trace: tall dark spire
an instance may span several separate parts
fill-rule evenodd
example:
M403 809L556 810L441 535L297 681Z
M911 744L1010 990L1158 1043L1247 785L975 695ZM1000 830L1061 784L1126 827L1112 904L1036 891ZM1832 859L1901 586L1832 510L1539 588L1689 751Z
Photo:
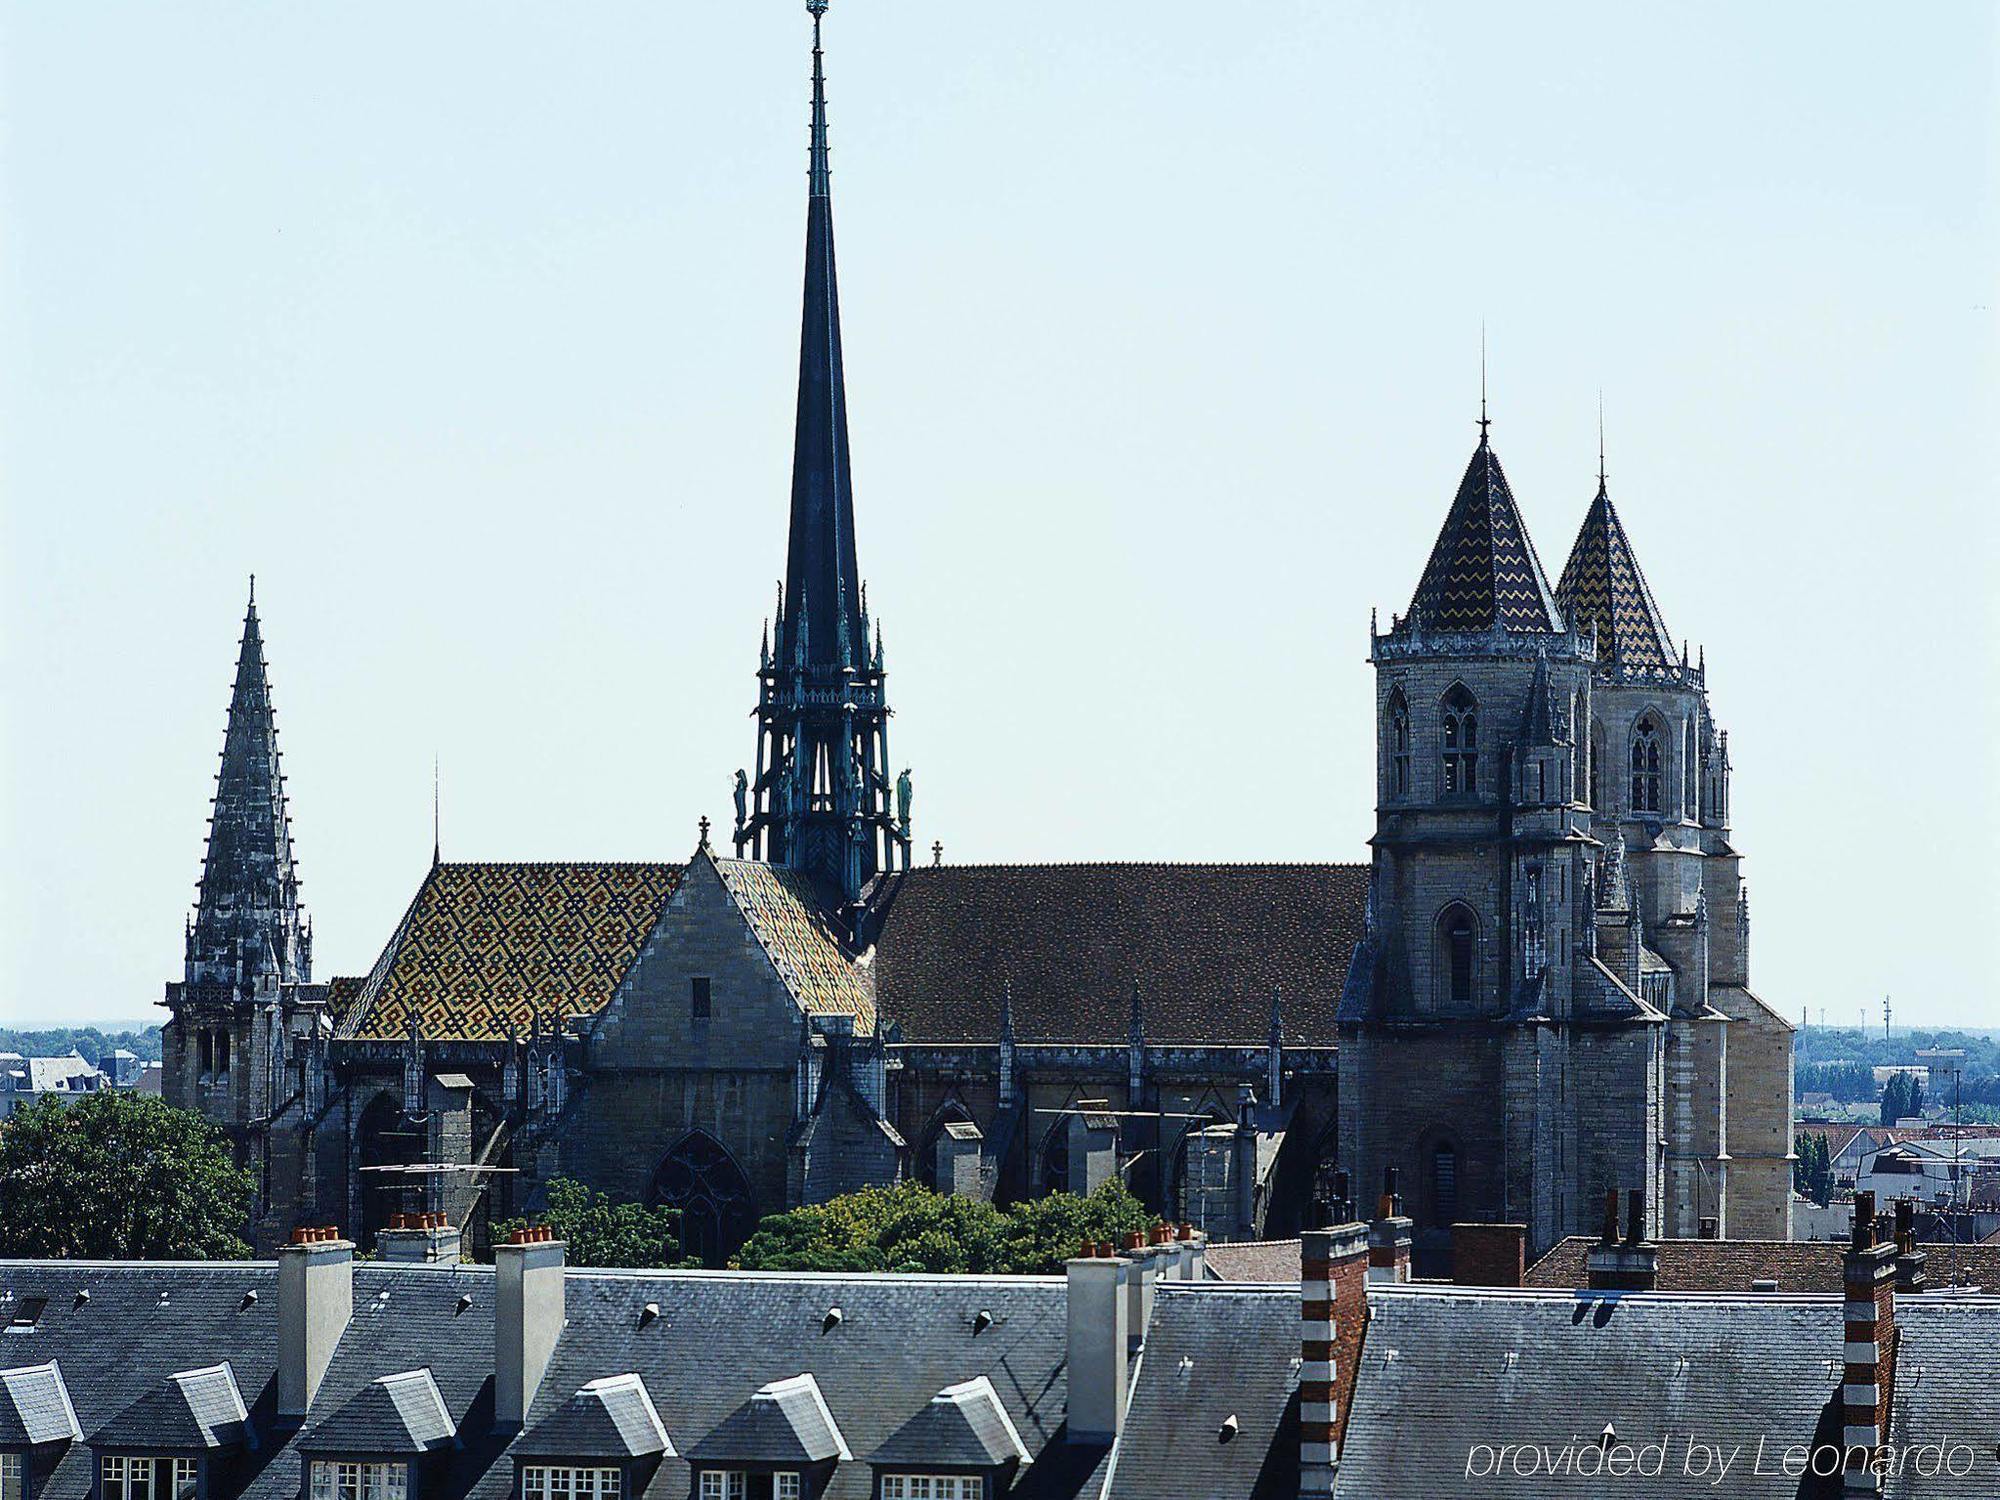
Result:
M1560 579L1556 592L1567 620L1578 633L1596 633L1599 666L1625 678L1662 678L1674 675L1677 650L1611 499L1600 458L1599 484Z
M784 623L778 644L780 660L791 660L803 638L808 664L841 667L859 666L861 619L834 240L821 27L827 0L810 0L814 31L805 273Z
M186 978L189 983L226 983L245 990L262 981L303 982L310 977L310 936L299 901L297 874L253 580L239 653L196 913L187 935Z
M813 36L806 257L787 567L768 650L760 647L757 771L738 773L735 849L806 873L854 925L859 923L863 890L874 876L909 864L908 783L890 768L883 658L878 634L871 651L869 620L858 571L832 215L822 33L827 0L808 0Z

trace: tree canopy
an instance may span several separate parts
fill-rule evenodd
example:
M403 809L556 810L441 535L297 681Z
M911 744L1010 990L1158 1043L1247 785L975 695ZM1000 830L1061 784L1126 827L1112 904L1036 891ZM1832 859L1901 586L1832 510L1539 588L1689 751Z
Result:
M548 1186L546 1211L535 1220L565 1242L566 1263L581 1267L666 1268L701 1265L700 1259L684 1257L678 1231L679 1211L614 1199L570 1178L554 1178ZM530 1221L516 1218L493 1226L494 1243L504 1242L513 1229Z
M106 1090L68 1102L45 1096L17 1109L0 1128L0 1256L114 1259L247 1259L250 1249L243 1239L253 1199L252 1175L234 1164L223 1132L197 1113L174 1108L155 1097Z
M1880 1111L1880 1121L1885 1126L1892 1126L1901 1118L1920 1116L1924 1102L1924 1090L1922 1084L1914 1074L1899 1072L1890 1076L1883 1090Z
M1817 1132L1799 1133L1795 1142L1795 1189L1823 1207L1830 1204L1833 1186L1832 1156L1829 1142L1824 1134Z
M1120 1242L1128 1232L1144 1230L1157 1221L1121 1183L1113 1181L1086 1198L1068 1193L1051 1194L999 1209L981 1199L938 1193L915 1182L867 1189L763 1219L732 1264L751 1270L882 1271L1034 1275L1056 1273L1084 1240Z

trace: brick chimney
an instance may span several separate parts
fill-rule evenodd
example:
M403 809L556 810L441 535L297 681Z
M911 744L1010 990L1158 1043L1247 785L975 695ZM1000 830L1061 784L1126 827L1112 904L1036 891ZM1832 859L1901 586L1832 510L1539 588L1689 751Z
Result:
M1886 1435L1893 1385L1896 1342L1894 1307L1896 1275L1896 1245L1876 1242L1874 1193L1856 1192L1851 1242L1843 1263L1844 1301L1843 1447L1847 1453L1842 1493L1852 1496L1876 1495L1880 1480L1871 1465Z
M1642 1189L1627 1192L1627 1231L1622 1243L1618 1236L1618 1192L1613 1189L1606 1191L1602 1232L1599 1242L1588 1250L1586 1260L1589 1289L1603 1291L1651 1291L1657 1286L1658 1248L1645 1238L1645 1198Z
M516 1228L507 1243L495 1247L495 1386L494 1417L496 1428L518 1428L525 1420L565 1322L565 1246L545 1227Z
M1301 1238L1300 1497L1305 1500L1331 1496L1355 1378L1366 1319L1366 1287L1371 1276L1369 1227L1357 1221L1329 1228L1303 1230Z
M1378 1201L1376 1218L1368 1228L1368 1281L1406 1283L1411 1275L1411 1253L1414 1235L1413 1221L1403 1213L1403 1205L1398 1190L1398 1169L1392 1166L1385 1168L1383 1190Z
M1066 1262L1068 1431L1071 1442L1111 1443L1120 1431L1126 1407L1128 1365L1129 1277L1133 1268L1107 1244L1084 1246L1081 1255Z
M1921 1293L1928 1289L1927 1270L1927 1254L1918 1247L1915 1225L1915 1203L1906 1198L1897 1200L1895 1208L1896 1288L1898 1292Z
M392 1214L389 1226L377 1233L377 1254L383 1263L456 1266L461 1260L462 1240L460 1231L452 1227L443 1212Z
M1527 1226L1516 1224L1482 1224L1460 1223L1451 1227L1453 1279L1458 1285L1517 1288L1523 1285L1526 1266Z
M309 1411L352 1312L353 1243L343 1240L334 1228L298 1228L278 1255L278 1411L281 1418L303 1418Z

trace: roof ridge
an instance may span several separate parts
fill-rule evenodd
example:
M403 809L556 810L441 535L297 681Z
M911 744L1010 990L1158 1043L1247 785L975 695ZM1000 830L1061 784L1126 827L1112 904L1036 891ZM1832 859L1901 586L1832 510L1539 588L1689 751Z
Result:
M1368 870L1370 865L1359 861L1256 861L1090 860L1044 860L1040 861L996 861L955 863L914 867L892 873L897 877L942 870L957 871L1111 868L1124 869L1237 870Z

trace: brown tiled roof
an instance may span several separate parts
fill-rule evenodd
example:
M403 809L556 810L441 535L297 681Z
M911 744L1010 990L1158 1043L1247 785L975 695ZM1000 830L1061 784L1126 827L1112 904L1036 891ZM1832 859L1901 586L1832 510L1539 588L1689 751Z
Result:
M715 865L730 896L743 913L757 939L802 1009L811 1014L852 1015L861 1030L873 1029L875 1002L841 938L825 916L808 881L796 872L755 861L716 858Z
M400 1039L408 1035L414 1011L426 1037L494 1041L527 1029L532 1019L595 1013L607 1002L684 872L682 865L591 863L438 863L428 872L406 915L341 1019L341 1035ZM332 993L342 996L347 982L335 980Z
M877 1004L910 1042L993 1042L999 1037L1003 993L1010 981L1015 1033L1020 1042L1123 1042L1137 983L1148 1041L1171 1043L1260 1043L1268 1036L1272 993L1282 991L1286 1039L1303 1044L1333 1044L1337 1003L1352 952L1362 935L1368 868L1362 865L1075 865L923 867L879 881L870 898L883 923L874 960Z
M1828 1241L1779 1241L1670 1239L1659 1241L1657 1290L1665 1292L1741 1292L1750 1290L1753 1280L1776 1280L1778 1292L1840 1293L1845 1245ZM2000 1246L1922 1243L1928 1258L1928 1279L1933 1288L1949 1284L1956 1268L1960 1284L2000 1289ZM1524 1284L1530 1287L1580 1288L1587 1284L1586 1255L1594 1239L1585 1235L1563 1239L1528 1270Z
M1206 1276L1210 1279L1233 1283L1260 1283L1293 1284L1301 1280L1301 1240L1294 1238L1289 1240L1210 1243L1204 1257Z

